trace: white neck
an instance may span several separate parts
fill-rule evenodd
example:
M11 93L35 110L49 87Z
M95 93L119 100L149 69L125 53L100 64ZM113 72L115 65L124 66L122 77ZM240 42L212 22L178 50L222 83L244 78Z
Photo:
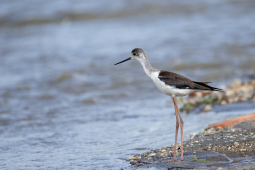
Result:
M142 61L139 60L140 64L142 65L145 72L149 77L151 77L151 73L157 71L157 70L152 67L149 62L147 58L146 58Z

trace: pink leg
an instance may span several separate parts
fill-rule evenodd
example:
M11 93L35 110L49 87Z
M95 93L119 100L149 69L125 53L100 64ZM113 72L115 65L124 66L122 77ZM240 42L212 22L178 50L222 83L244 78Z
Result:
M175 141L174 152L174 156L172 160L161 161L164 162L175 161L176 159L176 152L177 140L179 125L178 110L178 106L176 106L175 97L173 97L174 104L176 117L176 126Z
M183 132L184 122L180 113L177 102L175 97L173 97L173 99L175 103L178 113L180 120L181 134L181 157L180 161L183 161L184 160L183 155Z

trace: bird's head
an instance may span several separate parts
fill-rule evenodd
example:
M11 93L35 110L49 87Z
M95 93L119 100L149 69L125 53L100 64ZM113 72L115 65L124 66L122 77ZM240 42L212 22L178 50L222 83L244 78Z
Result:
M131 53L131 57L128 58L120 62L115 64L115 65L125 62L129 60L139 60L137 61L142 62L146 60L146 55L144 51L142 51L144 50L140 48L136 48L134 49L133 49Z

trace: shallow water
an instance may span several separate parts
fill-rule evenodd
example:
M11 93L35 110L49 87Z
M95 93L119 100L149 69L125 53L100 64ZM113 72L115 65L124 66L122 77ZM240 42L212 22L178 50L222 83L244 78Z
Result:
M202 81L213 81L212 85L222 87L236 78L248 79L254 75L255 67L255 25L251 23L255 20L254 1L198 1L194 2L186 1L157 1L157 5L152 1L108 1L106 5L104 1L54 1L15 1L0 1L0 97L0 169L110 169L129 168L129 162L125 161L130 155L140 153L150 148L156 148L173 144L174 140L175 120L173 104L169 97L159 93L151 81L145 74L138 62L132 61L116 66L112 65L129 57L132 49L139 46L145 50L153 67L177 72L192 79ZM209 124L233 117L254 112L254 104L247 102L242 104L232 106L221 106L208 113L183 115L185 123L184 134L189 135L203 130Z

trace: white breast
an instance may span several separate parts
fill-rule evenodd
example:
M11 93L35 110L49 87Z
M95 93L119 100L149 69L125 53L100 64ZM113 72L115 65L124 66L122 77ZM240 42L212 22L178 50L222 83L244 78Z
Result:
M159 72L161 71L155 71L157 72L152 72L152 73L148 75L153 81L158 89L163 93L167 95L174 96L184 96L190 93L195 91L196 90L186 89L179 89L174 86L171 86L166 84L158 78Z

